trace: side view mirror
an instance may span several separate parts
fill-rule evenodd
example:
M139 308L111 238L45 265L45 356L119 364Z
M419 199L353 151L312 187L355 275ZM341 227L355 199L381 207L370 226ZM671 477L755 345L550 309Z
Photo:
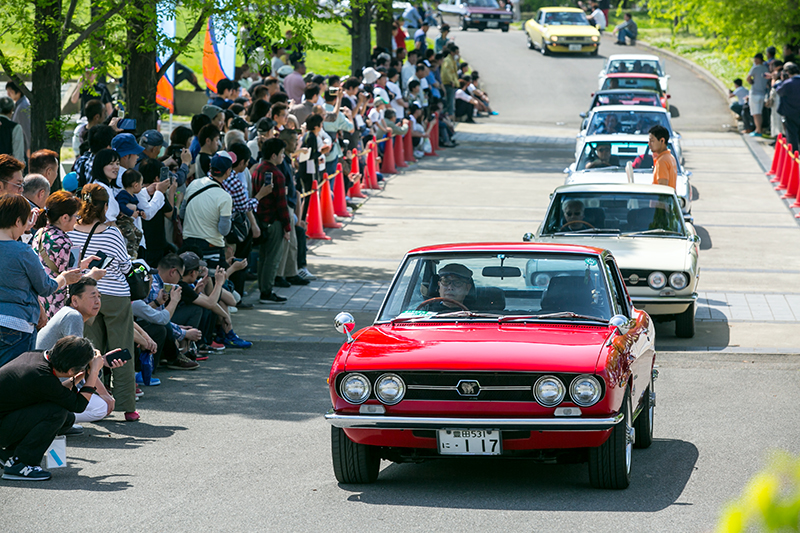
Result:
M587 113L583 112L579 113L579 115L580 117L585 119L586 117L587 119Z
M524 234L522 238L523 242L534 242L534 234L530 232L528 232Z
M594 97L595 95L594 91L593 93L590 94L591 97Z
M691 177L693 174L693 172L691 171L687 171L686 174L687 177Z
M334 319L334 325L337 332L346 334L348 343L352 343L354 340L351 334L352 331L355 327L355 321L353 316L349 313L345 312L340 312Z
M700 236L695 234L696 235L692 235L691 239L693 243L700 244L701 244L701 238Z
M623 335L627 334L630 330L634 321L623 315L614 315L609 321L609 325L616 328L617 335Z
M684 214L683 217L685 222L688 223L692 224L694 223L694 219L692 215L688 214Z

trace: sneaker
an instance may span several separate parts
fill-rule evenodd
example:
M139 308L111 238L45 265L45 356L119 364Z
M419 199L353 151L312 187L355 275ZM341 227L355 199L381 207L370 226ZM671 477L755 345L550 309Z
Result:
M40 466L29 466L23 463L15 463L4 467L4 472L1 479L12 480L43 481L51 478L51 474L47 471L43 470Z
M311 274L307 268L308 267L304 267L300 269L299 269L297 275L302 278L309 281L312 281L318 279L312 273Z
M237 304L237 308L241 310L246 309L253 309L254 305L249 303L245 303L241 301Z
M214 341L209 346L209 348L213 351L221 351L225 349L225 345L223 343Z
M307 285L311 282L310 281L299 276L300 275L296 275L285 279L292 285Z
M286 288L291 287L291 283L283 277L279 276L277 276L274 281L274 286L279 287Z
M167 368L178 370L193 370L199 367L198 363L189 359L183 354L179 354L176 360L167 364Z
M160 379L155 377L151 377L150 382L151 383L147 384L142 383L143 385L148 386L158 386L161 384L161 380Z
M135 393L136 398L137 402L144 394L144 393L141 388L140 389L137 385Z
M84 430L83 426L78 424L74 424L69 428L63 432L59 432L58 435L63 436L74 436L83 434Z
M134 411L132 412L125 412L124 414L124 418L126 422L134 422L139 420L140 416L138 412Z
M263 304L274 303L282 303L287 301L287 298L279 296L273 292L268 294L266 293L262 293L259 302Z
M225 345L229 347L246 349L252 347L253 343L242 339L232 330L226 335L224 341Z
M762 134L755 131L754 131L749 134L750 137L762 137Z
M195 353L196 354L208 354L211 350L208 345L202 343L197 346L197 349ZM196 358L191 355L188 355L192 352L191 351L186 353L188 357L193 360Z
M238 312L238 308L234 306L228 306L228 310L230 314L233 314Z
M495 111L491 111L490 115L491 114L493 116L497 116L498 114L499 113Z

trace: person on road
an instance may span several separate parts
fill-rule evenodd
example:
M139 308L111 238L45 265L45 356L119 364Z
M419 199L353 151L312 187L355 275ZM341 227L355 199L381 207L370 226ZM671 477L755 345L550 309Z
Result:
M674 157L668 149L667 144L669 140L669 131L663 126L657 125L649 130L649 139L648 143L654 159L653 170L653 184L666 185L676 189L677 179L677 163Z
M796 63L784 63L784 72L790 77L782 82L776 87L776 91L780 98L778 112L783 118L785 128L787 136L787 140L794 150L797 150L800 142L800 69Z
M768 77L769 71L763 60L763 54L759 52L754 57L753 61L754 65L747 74L747 82L751 84L749 99L750 112L753 118L755 125L755 130L749 134L754 137L762 137L762 114L766 95L769 89Z

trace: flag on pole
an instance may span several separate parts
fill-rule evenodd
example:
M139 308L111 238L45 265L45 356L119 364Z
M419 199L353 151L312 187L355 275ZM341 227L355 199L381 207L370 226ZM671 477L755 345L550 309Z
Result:
M217 93L217 82L224 78L234 79L236 52L236 35L220 32L214 25L213 17L209 17L205 37L203 61L203 74L208 89Z
M175 63L173 62L162 77L158 80L156 98L157 104L169 110L172 115L175 111L174 98ZM166 7L164 3L159 3L157 7L159 31L165 36L174 39L176 32L176 21L172 15ZM172 53L170 48L159 49L156 64L156 69L158 73L162 66L168 60Z

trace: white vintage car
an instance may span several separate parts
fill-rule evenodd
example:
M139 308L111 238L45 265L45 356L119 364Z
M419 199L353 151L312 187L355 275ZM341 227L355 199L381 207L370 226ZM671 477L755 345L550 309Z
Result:
M631 73L656 74L659 78L659 83L664 92L668 92L668 83L670 76L664 72L664 64L658 56L646 54L614 54L609 56L605 63L603 68L598 75L598 88L602 88L607 75L614 73Z
M652 184L653 174L653 158L649 148L647 135L631 135L614 134L587 136L575 162L565 169L565 185L573 184L606 183L625 183ZM681 211L685 214L691 214L692 190L690 179L692 173L685 170L676 156L678 164L676 190ZM670 141L668 148L675 155L675 148Z
M697 287L699 276L698 256L700 240L689 217L682 216L675 191L668 186L633 184L571 185L558 187L551 196L551 201L545 217L535 234L526 234L522 239L542 243L560 243L590 246L610 250L616 259L623 276L626 288L637 309L643 309L658 321L674 320L676 336L686 338L694 337ZM541 283L545 285L550 281L533 273L526 273L534 284Z
M674 150L673 154L682 165L684 161L681 143L681 135L673 129L670 112L664 107L628 105L609 105L594 108L588 113L580 113L583 120L580 131L576 138L576 161L583 147L586 137L603 134L612 135L623 134L647 136L651 127L658 125L665 127L670 132L670 141Z

